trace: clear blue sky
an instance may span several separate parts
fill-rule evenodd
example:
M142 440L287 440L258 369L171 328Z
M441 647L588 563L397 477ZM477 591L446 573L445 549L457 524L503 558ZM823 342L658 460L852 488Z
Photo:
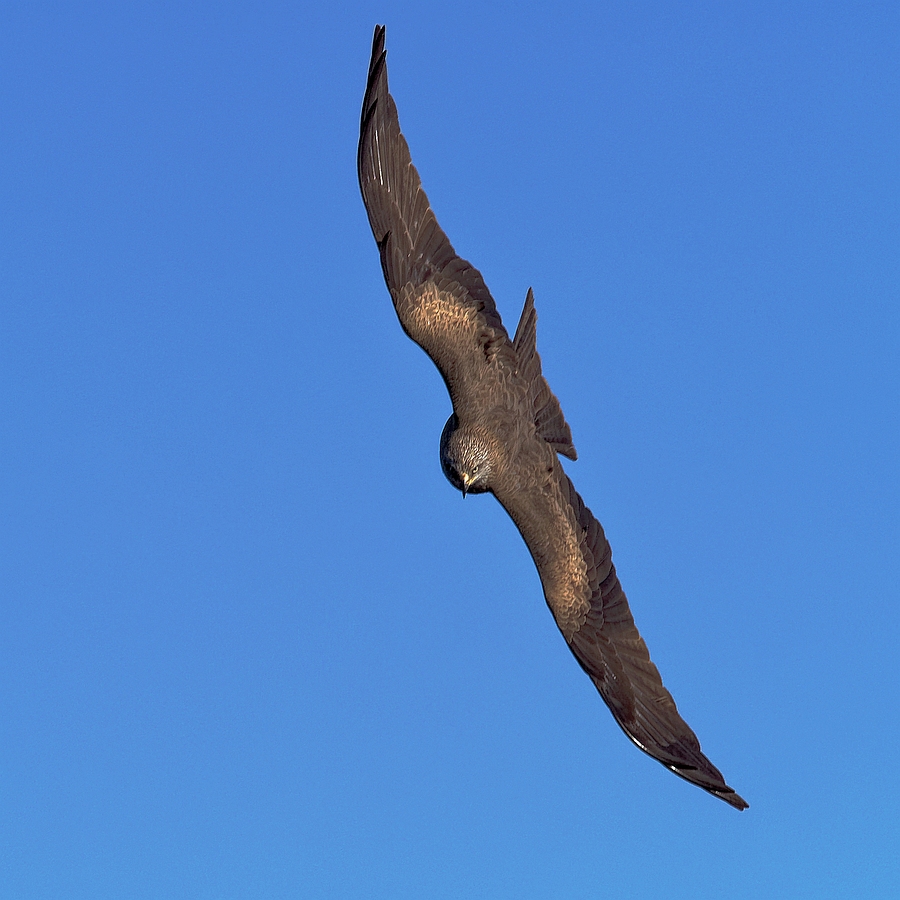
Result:
M553 897L890 898L899 882L900 572L900 6L893 2L575 2L551 13L546 3L9 3L0 14L0 898L549 898ZM667 773L624 738L555 629L524 544L491 497L459 498L440 474L437 446L450 403L436 369L396 323L355 180L358 119L374 23L386 22L390 78L403 126L438 218L460 253L481 269L510 328L533 285L544 369L569 418L580 459L566 468L607 531L636 619L667 684L710 757L752 806L741 814Z

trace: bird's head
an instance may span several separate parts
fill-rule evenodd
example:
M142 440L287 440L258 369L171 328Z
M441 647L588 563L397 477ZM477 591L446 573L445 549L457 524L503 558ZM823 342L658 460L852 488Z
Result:
M443 472L452 485L465 495L469 493L483 493L491 490L492 460L491 447L492 443L486 431L475 426L467 427L460 427L457 417L454 413L448 420L442 433L440 444L440 456Z

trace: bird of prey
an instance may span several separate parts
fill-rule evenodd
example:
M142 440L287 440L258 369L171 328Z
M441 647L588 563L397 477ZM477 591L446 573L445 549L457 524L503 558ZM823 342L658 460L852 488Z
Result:
M388 90L384 26L377 26L362 111L358 155L358 177L369 220L380 254L382 269L397 315L406 334L424 349L442 374L454 408L440 438L440 459L444 475L464 495L491 492L509 514L524 539L536 565L548 606L572 653L596 687L624 732L638 747L679 776L741 810L748 806L701 751L698 738L679 714L636 627L611 559L611 549L601 526L575 490L557 456L577 459L571 433L558 401L543 376L535 342L536 314L530 288L515 335L511 340L480 272L456 253L435 218L400 129L396 105Z

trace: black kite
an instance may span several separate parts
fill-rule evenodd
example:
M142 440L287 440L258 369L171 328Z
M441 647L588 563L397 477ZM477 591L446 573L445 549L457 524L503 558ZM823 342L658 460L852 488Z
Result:
M543 376L535 342L536 315L531 289L514 337L511 341L479 271L458 256L436 221L400 129L396 106L388 90L384 27L376 27L362 113L358 158L359 181L370 224L379 248L384 276L403 330L433 359L445 382L454 408L440 440L440 460L447 479L464 494L490 492L497 498L522 534L539 572L547 604L576 659L594 683L619 725L637 746L679 776L741 810L749 805L727 785L718 769L702 753L698 739L679 714L634 623L611 558L611 549L601 526L579 496L560 464L558 453L574 460L577 455L561 407Z

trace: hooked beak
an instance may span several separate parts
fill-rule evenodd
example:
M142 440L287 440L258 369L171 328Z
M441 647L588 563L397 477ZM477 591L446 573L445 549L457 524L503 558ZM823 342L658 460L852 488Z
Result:
M462 474L461 479L463 484L462 491L463 498L465 498L467 494L469 488L474 481L468 474Z

